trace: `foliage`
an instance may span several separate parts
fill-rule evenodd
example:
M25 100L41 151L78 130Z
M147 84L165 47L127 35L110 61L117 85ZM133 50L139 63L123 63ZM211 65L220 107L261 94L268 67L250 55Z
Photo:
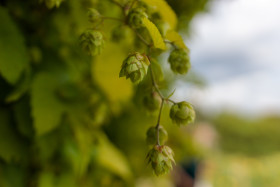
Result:
M26 1L12 0L10 1L1 1L0 14L3 27L0 27L0 186L9 187L28 186L32 187L67 186L135 186L135 178L151 174L150 170L145 167L145 156L148 152L145 140L145 131L153 125L160 129L159 122L155 123L156 118L153 114L159 112L162 116L162 124L172 124L168 116L170 106L162 104L170 102L176 104L168 97L164 97L161 92L163 88L169 89L172 84L163 78L162 67L158 61L158 55L173 48L186 48L176 31L176 15L165 1L148 1L72 0L32 0ZM176 126L166 125L166 131L170 134L168 143L175 153L175 160L185 159L185 155L191 157L197 153L190 139L181 131ZM132 65L134 61L124 64L125 69L124 74L134 80L130 72L141 73L140 77L135 82L140 84L135 85L118 77L123 60L130 54L136 53L144 54L145 64L138 59L143 66L139 68ZM144 97L153 93L159 94L159 101L151 101L154 97L146 99L146 105L153 110L152 115L147 108L142 110ZM135 8L141 8L147 16L134 16L131 23L128 15ZM153 158L156 174L166 173L172 166L170 161L164 171L156 165ZM140 24L136 27L132 26L137 18ZM168 37L164 36L167 31L174 33ZM157 139L158 134L153 133L153 140Z

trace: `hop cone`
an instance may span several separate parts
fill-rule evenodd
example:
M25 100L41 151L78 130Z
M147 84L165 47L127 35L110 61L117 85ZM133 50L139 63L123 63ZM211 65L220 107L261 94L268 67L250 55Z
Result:
M164 146L155 145L149 152L147 156L149 164L150 162L155 174L158 176L168 173L173 168L172 164L175 163L174 158L173 159L174 154L172 150L168 146L162 145Z
M140 28L144 26L143 23L142 19L145 17L148 17L144 10L145 9L140 8L136 8L136 9L131 10L128 15L128 21L129 25L136 29Z
M177 103L172 106L170 112L170 117L175 124L180 125L186 125L193 122L195 118L195 112L192 106L187 102L183 101L184 102Z
M171 53L168 59L169 62L171 67L172 71L176 73L183 74L187 73L191 67L190 60L189 61L188 51L187 51L183 49L174 49Z
M82 33L80 37L80 44L83 50L87 52L89 55L94 56L101 53L102 48L103 50L104 44L103 35L98 31L90 29L88 29Z
M132 82L137 84L138 83L143 80L143 79L147 73L149 64L150 63L148 59L145 55L141 55L140 53L136 52L136 53L129 55L124 61L122 65L121 70L119 74L119 77L126 77L126 79L130 78Z
M148 145L155 145L157 142L157 129L154 127L150 127L146 133L146 141ZM161 126L159 128L159 141L161 145L165 143L166 143L167 139L168 139L168 135L166 130Z

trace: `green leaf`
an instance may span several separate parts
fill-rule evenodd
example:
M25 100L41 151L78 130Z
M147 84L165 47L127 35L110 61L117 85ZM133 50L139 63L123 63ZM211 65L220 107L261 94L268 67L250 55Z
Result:
M32 114L34 121L34 125L36 133L39 136L44 134L56 128L60 124L61 116L65 112L66 108L60 101L55 94L58 87L59 87L58 80L54 74L48 73L39 73L34 79L31 90L31 100Z
M153 72L154 77L158 83L164 80L164 77L162 69L160 65L156 60L152 59L151 61L151 65Z
M28 57L26 48L24 43L24 39L11 18L7 10L0 6L0 16L1 20L0 35L0 75L2 75L6 80L8 82L11 84L15 84L18 80L23 71L27 66L29 62L29 58Z
M182 38L177 32L173 30L169 30L168 32L167 30L166 37L165 35L166 39L167 39L171 42L172 42L178 47L184 49L188 49L184 42Z
M117 175L125 179L129 179L132 175L130 170L129 165L125 157L108 139L105 135L100 133L99 140L98 151L97 162L102 166Z
M25 158L25 152L27 149L27 147L22 139L18 135L14 130L12 125L10 113L6 110L0 108L0 158L1 158L7 162L16 161L18 161Z
M159 49L165 50L166 48L166 46L160 33L158 29L148 18L144 17L143 18L142 20L144 25L147 29L148 30L153 41L154 47L158 48Z
M167 99L168 99L173 96L176 90L176 88L175 88L172 93L168 96L167 95Z
M172 9L166 2L165 0L142 0L142 1L151 6L155 8L159 13L165 22L166 21L168 23L171 29L175 29L177 25L177 18L176 14Z

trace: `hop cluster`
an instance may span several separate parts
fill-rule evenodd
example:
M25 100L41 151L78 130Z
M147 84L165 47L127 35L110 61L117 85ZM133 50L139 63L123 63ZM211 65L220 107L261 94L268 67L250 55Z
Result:
M174 158L174 154L172 150L172 149L167 146L163 145L164 146L155 145L149 152L147 156L148 160L152 167L154 172L157 176L165 174L172 170L172 164L175 163Z
M95 9L92 8L88 9L88 10L87 14L89 22L94 23L98 21L98 19L99 21L101 17L100 13Z
M146 109L150 111L150 112L154 112L158 110L160 107L160 106L162 100L160 96L155 92L151 92L153 93L150 93L144 96L143 103Z
M148 145L156 145L157 143L157 129L154 127L150 127L146 133L146 141ZM159 128L159 141L160 145L161 145L165 144L168 139L168 135L166 130L161 126Z
M101 49L102 50L104 46L104 42L103 35L99 31L91 29L88 29L82 33L80 37L80 44L83 50L85 50L89 55L93 56L101 53Z
M142 19L145 17L147 18L148 16L145 12L143 8L137 8L132 10L131 10L128 15L128 22L130 26L136 29L140 28L144 26L143 23Z
M170 113L170 117L175 124L180 125L186 125L193 122L195 118L195 112L193 108L190 103L184 101L174 104L171 108Z
M150 63L148 59L145 55L141 55L140 53L136 52L136 53L129 55L123 62L120 73L119 72L119 77L126 77L126 79L130 78L131 81L136 84L143 80L148 71L148 67Z
M191 66L188 54L188 51L183 49L174 49L171 53L168 59L169 62L172 70L173 70L173 72L181 74L184 74L188 72Z

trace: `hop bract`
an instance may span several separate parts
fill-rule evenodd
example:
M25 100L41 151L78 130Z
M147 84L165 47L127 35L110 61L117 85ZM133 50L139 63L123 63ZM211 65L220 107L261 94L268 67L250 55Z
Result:
M161 97L155 92L151 92L153 93L150 93L144 96L143 103L146 109L150 111L150 112L154 112L159 110L160 106L160 105L162 101Z
M150 63L148 59L145 55L141 55L140 53L136 52L136 53L129 55L124 61L122 65L121 70L119 74L119 77L121 77L125 76L127 80L129 77L133 83L138 83L143 80L143 79L147 73L148 69L148 67Z
M156 145L157 143L157 129L154 127L150 127L146 133L146 141L148 145ZM168 135L166 130L161 126L159 128L159 142L161 145L165 144L168 139Z
M180 125L186 125L190 123L194 122L195 116L195 112L193 108L190 103L184 101L174 104L171 108L170 113L170 117L175 124Z
M88 10L87 14L89 22L94 23L100 20L101 16L100 13L95 9L92 8L88 9Z
M144 26L143 23L142 19L145 17L148 18L148 16L145 12L143 8L137 8L132 10L131 10L128 15L128 22L130 26L137 29L142 27Z
M102 49L103 49L104 45L104 41L103 36L99 31L91 29L88 29L82 33L80 37L80 44L83 50L85 50L88 54L92 56L100 54Z
M168 59L169 62L171 67L172 71L176 73L183 74L187 73L191 67L190 61L189 58L188 51L183 49L174 49L171 53Z
M161 175L168 173L173 168L172 164L175 163L174 158L174 154L172 150L168 146L162 145L164 146L155 145L149 152L147 156L149 164L150 162L155 174L158 176Z

